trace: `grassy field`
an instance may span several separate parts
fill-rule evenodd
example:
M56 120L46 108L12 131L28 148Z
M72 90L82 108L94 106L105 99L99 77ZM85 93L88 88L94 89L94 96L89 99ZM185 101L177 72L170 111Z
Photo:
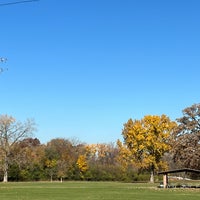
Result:
M65 182L61 183L57 182L52 183L46 182L37 182L33 183L0 183L0 199L5 200L62 200L200 200L200 189L158 189L155 185L135 183L129 183L107 182Z

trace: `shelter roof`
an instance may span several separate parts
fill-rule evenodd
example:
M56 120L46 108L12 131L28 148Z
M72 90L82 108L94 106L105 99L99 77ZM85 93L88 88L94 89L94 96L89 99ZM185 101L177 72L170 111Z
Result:
M184 168L182 169L178 169L166 171L160 172L157 173L160 174L167 174L172 173L185 172L198 173L200 173L200 170L197 170L188 168Z

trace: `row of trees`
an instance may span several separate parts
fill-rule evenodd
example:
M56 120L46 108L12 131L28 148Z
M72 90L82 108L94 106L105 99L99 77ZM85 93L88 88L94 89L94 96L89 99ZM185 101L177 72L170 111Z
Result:
M9 180L17 181L40 180L61 180L65 179L70 180L110 180L127 181L146 180L150 172L150 181L154 182L154 175L157 171L164 170L168 168L174 169L175 168L184 167L196 169L200 169L200 104L195 104L183 110L183 116L175 121L170 120L166 115L156 116L148 115L140 120L134 120L130 119L125 123L122 131L123 141L118 140L117 142L108 144L88 144L82 143L76 140L70 140L62 138L53 139L46 144L41 144L38 138L31 138L31 134L35 129L35 124L31 119L23 123L16 121L12 116L4 115L0 115L0 178L5 182Z

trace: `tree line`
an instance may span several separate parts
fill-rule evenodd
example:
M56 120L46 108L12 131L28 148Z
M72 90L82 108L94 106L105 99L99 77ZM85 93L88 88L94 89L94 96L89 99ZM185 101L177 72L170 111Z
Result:
M123 126L122 133L123 141L118 140L112 143L104 144L86 144L74 139L57 138L53 139L46 144L41 144L38 138L31 137L35 129L35 124L33 120L28 120L22 123L18 121L11 116L5 115L0 115L0 180L5 182L10 181L20 181L61 180L80 180L103 181L144 181L149 180L154 183L154 175L159 171L169 169L185 168L200 169L200 104L195 104L183 110L183 116L173 121L165 115L158 116L156 115L148 115L141 119L129 119Z

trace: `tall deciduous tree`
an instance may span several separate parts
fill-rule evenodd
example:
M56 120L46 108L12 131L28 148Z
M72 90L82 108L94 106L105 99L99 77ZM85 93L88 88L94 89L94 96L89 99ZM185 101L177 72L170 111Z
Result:
M78 158L80 154L85 154L83 153L84 149L84 146L81 144L76 143L67 139L61 138L55 138L57 139L53 139L49 142L47 144L46 151L45 149L46 154L46 158L50 160L56 160L57 163L55 172L56 171L55 175L56 175L62 179L65 178L71 178L70 175L71 174L72 174Z
M183 112L183 117L182 117L178 119L177 118L178 126L174 135L174 140L172 152L174 161L181 167L184 167L198 169L200 168L200 104L195 104L190 107L184 109Z
M8 180L8 171L9 159L11 151L14 146L18 141L22 140L30 135L35 129L34 130L35 125L33 121L34 120L27 120L27 121L23 123L15 120L12 116L5 115L1 115L0 118L0 151L1 153L0 157L4 174L4 180L2 181L7 182Z
M169 151L170 147L169 140L172 133L176 126L176 123L170 120L167 116L163 115L162 116L158 116L146 115L143 119L139 120L135 120L129 119L127 123L124 124L124 128L122 132L123 137L126 148L130 151L129 156L134 163L136 164L139 169L147 169L151 171L151 176L150 181L154 183L154 171L157 169L166 167L166 164L161 160L165 152Z
M86 155L80 155L78 158L77 162L76 163L80 172L80 176L83 180L84 177L84 173L88 170L88 164L86 159Z
M42 175L42 171L44 156L45 152L44 151L45 146L40 143L39 139L35 138L25 138L25 139L18 142L17 142L11 150L9 158L10 161L9 176L12 174L12 176L14 175L16 176L11 178L18 178L22 180L29 180L30 176L33 180L39 180ZM14 172L13 168L17 168L16 172Z

